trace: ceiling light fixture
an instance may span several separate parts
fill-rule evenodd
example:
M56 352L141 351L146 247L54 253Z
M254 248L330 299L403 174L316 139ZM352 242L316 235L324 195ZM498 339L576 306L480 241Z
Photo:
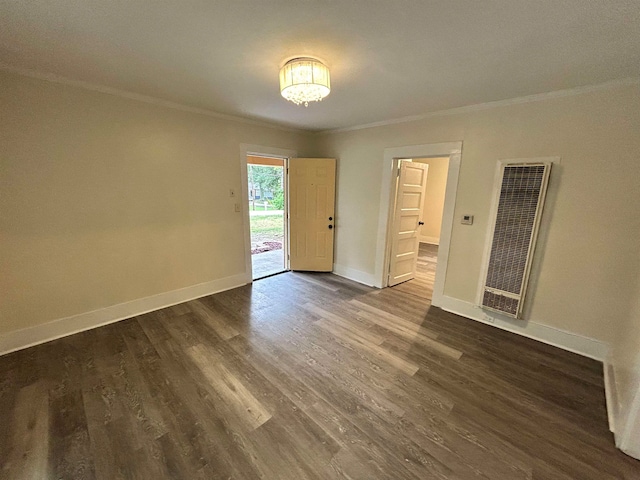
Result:
M319 60L311 57L300 57L288 61L280 70L280 85L281 95L286 99L298 105L304 103L306 108L309 102L316 101L320 101L330 93L330 75L328 67Z

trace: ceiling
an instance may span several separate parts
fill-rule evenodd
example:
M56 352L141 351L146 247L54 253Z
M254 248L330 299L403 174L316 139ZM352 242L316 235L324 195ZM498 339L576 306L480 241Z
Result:
M458 107L640 76L640 0L389 0L225 0L0 0L0 62L6 66L52 74L227 114L311 130L336 129ZM299 55L315 55L325 60L332 72L332 92L326 99L307 108L289 103L278 94L278 71L283 59Z

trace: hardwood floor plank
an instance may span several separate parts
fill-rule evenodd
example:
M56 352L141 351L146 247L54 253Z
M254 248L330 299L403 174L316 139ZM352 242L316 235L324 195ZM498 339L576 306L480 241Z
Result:
M331 344L331 336L322 331L306 334L304 341L311 345L311 349L300 351L301 342L292 343L290 349L281 342L279 350L290 350L294 358L298 358L301 365L316 366L319 371L345 387L356 395L364 403L387 412L394 412L398 416L402 416L405 412L399 405L421 412L423 407L438 411L449 412L454 404L446 395L436 392L421 385L391 366L381 362L373 362L371 357L356 349L350 351L352 344L346 341L342 346L339 339ZM298 361L285 357L279 357L279 365L288 364ZM324 366L332 363L336 364L336 368L327 370ZM395 422L397 417L393 417L391 422ZM411 401L420 398L419 402ZM296 376L294 370L291 376Z
M256 458L266 478L299 479L314 479L321 480L326 478L325 470L332 458L339 449L337 443L329 436L301 410L287 410L278 412L274 417L251 434L252 442L257 450ZM284 441L289 445L285 451L279 447Z
M359 429L346 419L346 417L325 402L319 401L306 410L307 414L319 425L328 432L341 447L340 451L332 458L331 467L335 472L338 478L373 478L380 479L411 478L412 475L400 459L390 456L384 449L373 442Z
M451 469L437 460L419 445L402 435L400 436L395 435L393 427L376 421L368 415L366 411L347 412L327 401L320 400L314 407L324 413L323 417L325 421L330 420L334 425L323 423L327 428L333 429L336 440L344 443L346 438L351 434L366 442L368 449L367 454L370 460L383 467L388 461L392 466L397 460L404 465L402 478L413 479L431 478L442 479L454 478ZM387 466L387 472L397 472L397 465L395 470ZM374 454L379 452L382 458L375 459ZM348 445L352 445L354 441L350 439Z
M10 425L5 425L5 434L9 434L11 438L11 448L2 463L2 475L17 480L39 478L46 478L50 475L48 460L50 438L49 425L49 399L48 390L43 382L38 382L21 388L16 398L15 406Z
M195 364L202 372L212 388L217 391L226 403L232 406L247 428L251 430L257 428L269 420L272 415L246 388L243 384L222 365L219 358L212 350L200 344L187 349L186 354L193 360Z
M243 438L235 427L233 415L224 406L219 398L212 397L201 376L196 375L194 382L193 368L182 366L187 362L178 346L168 341L157 346L162 359L158 366L150 365L146 372L151 383L162 385L161 402L166 408L166 413L175 427L172 431L181 435L185 444L194 449L194 455L203 460L203 466L207 464L221 473L222 478L240 478L255 479L260 478L249 457Z
M297 272L292 272L295 278L303 280L321 288L334 292L340 291L340 288L336 286L332 285L328 282L325 282L317 278L318 274L311 273Z
M229 342L230 347L247 361L251 363L254 369L258 372L294 404L299 407L303 407L313 404L316 400L315 393L299 380L296 375L290 374L281 369L280 365L284 360L282 356L276 351L269 350L258 348L250 341L242 337L236 337Z
M414 375L419 369L417 365L391 353L385 349L360 337L355 336L349 331L336 326L329 327L325 324L320 324L317 322L314 324L326 329L337 338L343 340L356 348L361 349L374 356L397 369L410 376Z
M422 327L421 325L385 311L358 300L353 299L348 302L359 308L359 312L374 321L383 328L392 328L396 331L401 331L411 332L414 334L418 333L433 339L438 339L438 334Z
M219 336L223 339L227 340L239 334L240 333L216 312L199 300L194 300L188 303L188 304L193 313L208 324L215 332Z
M530 479L532 475L530 456L482 430L477 429L470 425L462 422L453 422L447 417L439 417L431 415L420 419L405 419L396 427L399 433L407 436L420 445L428 445L428 451L446 465L450 465L455 472L463 478L512 479Z
M148 313L144 315L136 317L137 322L141 327L150 341L154 344L156 344L167 340L172 337L162 324L162 319L167 318L172 318L173 315L169 312L165 310L159 310L159 311Z
M414 331L390 322L389 320L381 320L374 315L367 311L358 311L359 314L377 324L382 328L386 329L403 338L409 346L417 344L430 350L457 360L461 358L463 354L460 350L453 348L433 339L434 334L430 331L428 336L423 332L426 330L421 327Z
M204 467L197 462L191 462L189 455L184 455L179 445L173 439L171 433L167 433L157 439L153 446L157 448L150 449L147 445L139 451L144 459L141 464L150 458L154 459L154 463L160 468L159 476L171 478L194 478L199 470ZM149 473L145 472L148 479Z
M303 306L304 309L322 317L323 320L316 321L316 325L330 329L331 328L336 328L343 332L347 332L352 335L357 339L361 339L378 346L384 342L384 336L369 332L369 331L359 326L354 325L346 319L340 316L327 311L309 302Z
M384 421L393 424L404 414L404 410L384 397L380 397L377 390L378 382L367 383L368 376L363 371L370 364L361 362L360 358L366 358L372 364L375 371L384 371L385 367L397 372L394 367L376 364L377 359L372 360L362 350L354 348L350 342L342 342L339 338L327 350L321 346L329 340L336 338L320 330L316 333L311 332L305 337L311 345L307 347L295 338L280 344L277 348L278 354L284 363L278 367L285 372L299 379L312 391L315 398L319 396L319 387L329 401L335 404L343 404L349 409L364 407L371 409L373 413ZM331 389L332 385L340 386L340 389Z
M55 478L67 478L90 479L96 478L90 450L90 441L81 390L75 390L69 394L59 397L50 399L50 427L51 431L49 453L49 464Z

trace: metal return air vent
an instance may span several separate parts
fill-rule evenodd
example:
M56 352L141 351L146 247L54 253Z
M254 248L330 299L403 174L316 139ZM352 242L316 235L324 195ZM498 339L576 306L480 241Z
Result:
M491 224L490 249L481 301L482 308L496 311L520 319L529 275L551 167L551 161L542 163L500 163L497 197L497 209L495 205Z

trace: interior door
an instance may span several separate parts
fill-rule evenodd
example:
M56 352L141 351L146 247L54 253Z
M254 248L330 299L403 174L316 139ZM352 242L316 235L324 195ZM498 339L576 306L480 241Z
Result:
M333 268L333 257L335 214L335 174L336 160L328 158L290 158L289 163L289 228L290 270L331 272Z
M390 264L388 285L392 286L415 278L419 245L419 231L422 224L422 217L427 180L428 165L401 160L397 179L396 198L392 229Z

